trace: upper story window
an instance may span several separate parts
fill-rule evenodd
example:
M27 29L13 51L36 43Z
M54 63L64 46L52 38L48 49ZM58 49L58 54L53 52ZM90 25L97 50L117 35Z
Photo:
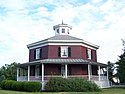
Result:
M36 49L35 53L36 51L35 55L35 59L40 59L40 48Z
M71 55L71 48L67 46L62 46L58 48L58 56L63 57L70 57Z
M63 27L62 29L62 33L65 33L65 29Z
M87 49L87 57L88 59L92 59L92 50L91 49Z

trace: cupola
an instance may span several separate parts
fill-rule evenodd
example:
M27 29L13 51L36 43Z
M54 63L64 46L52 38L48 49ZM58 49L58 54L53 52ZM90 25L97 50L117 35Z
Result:
M62 23L63 24L60 24L53 26L54 32L55 30L55 35L69 35L71 30L72 30L72 27L70 25L66 24L63 23L63 20Z

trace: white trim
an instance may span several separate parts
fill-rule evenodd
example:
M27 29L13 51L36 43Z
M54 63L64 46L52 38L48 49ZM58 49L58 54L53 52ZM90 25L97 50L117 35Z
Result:
M42 62L42 90L44 90L44 64Z
M30 65L28 65L28 81L30 81Z
M108 76L109 78L108 68L107 66L107 80L109 80L109 79Z
M65 78L67 78L67 64L65 64Z
M18 80L19 76L19 68L17 66L17 81L19 81L19 78Z
M100 77L101 77L100 73L101 75L101 70L99 65L98 68L98 69L99 81L101 80Z
M91 80L91 75L90 68L90 64L88 64L88 79Z
M99 47L99 46L89 42L81 39L82 40L54 40L44 39L46 40L42 40L28 45L26 46L29 48L40 45L42 46L43 44L46 45L49 43L65 43L63 44L68 43L80 43L91 47L94 48L98 49Z
M73 46L71 45L79 46L83 46L94 50L98 50L97 49L88 45L81 43L72 43L64 42L66 43L62 42L63 43L49 43L38 45L34 46L36 45L29 47L29 49L33 49L45 46L49 45L53 45L66 46Z

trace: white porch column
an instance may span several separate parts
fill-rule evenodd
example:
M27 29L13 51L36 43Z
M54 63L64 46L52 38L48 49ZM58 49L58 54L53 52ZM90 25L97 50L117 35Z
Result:
M19 81L18 76L19 78L19 67L17 67L17 81Z
M100 72L101 74L100 66L98 66L98 70L99 80L100 82Z
M44 90L44 64L42 62L42 90Z
M88 64L88 79L91 80L91 75L90 68L90 64Z
M107 66L107 80L109 80L109 79L108 76L109 78L108 68Z
M67 78L67 64L65 64L65 78Z
M28 65L28 81L30 81L30 65Z

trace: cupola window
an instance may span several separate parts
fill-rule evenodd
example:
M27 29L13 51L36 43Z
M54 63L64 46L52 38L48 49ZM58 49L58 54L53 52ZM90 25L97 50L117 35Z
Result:
M57 29L57 33L59 33L59 29Z
M65 33L65 29L63 27L62 32L63 33Z

